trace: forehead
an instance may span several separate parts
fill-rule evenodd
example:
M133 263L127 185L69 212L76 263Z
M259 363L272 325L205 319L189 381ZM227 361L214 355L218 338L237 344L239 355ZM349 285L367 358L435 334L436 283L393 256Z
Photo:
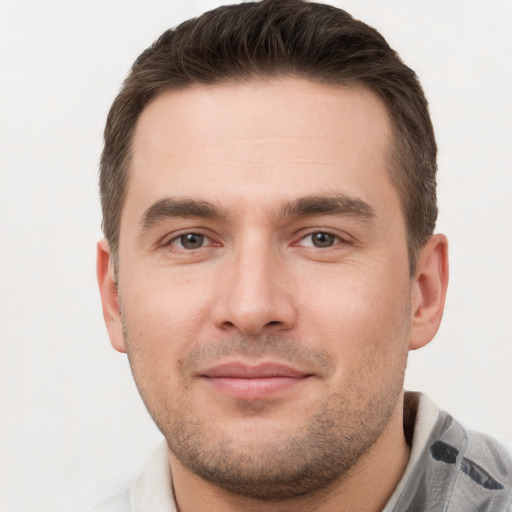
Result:
M236 196L242 201L255 198L265 202L280 195L283 200L294 199L285 195L309 195L313 193L340 192L357 197L373 188L376 194L388 180L387 163L392 136L387 110L379 98L366 88L333 86L292 78L284 78L268 81L259 80L211 85L198 85L162 93L143 110L137 123L133 140L130 184L125 204L146 194L146 201L157 201L159 197L176 194L218 200Z
M390 125L386 108L382 102L373 92L361 86L345 86L321 84L303 79L283 77L270 80L256 79L246 82L229 82L212 85L194 84L183 89L166 91L160 94L143 110L136 124L134 143L135 149L155 149L164 139L168 142L173 139L176 148L183 150L179 143L185 138L193 137L196 143L229 144L235 138L251 137L253 143L258 137L263 139L293 137L300 139L330 140L334 139L343 144L344 140L349 141L351 134L363 133L374 142L385 144L390 136Z

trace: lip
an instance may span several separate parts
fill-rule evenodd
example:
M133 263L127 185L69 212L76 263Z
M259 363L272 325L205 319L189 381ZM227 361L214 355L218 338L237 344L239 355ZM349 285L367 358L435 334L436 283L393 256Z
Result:
M313 375L279 363L266 363L255 365L250 365L238 362L217 365L202 372L200 376L217 391L235 398L250 400L259 400L273 397L307 381Z

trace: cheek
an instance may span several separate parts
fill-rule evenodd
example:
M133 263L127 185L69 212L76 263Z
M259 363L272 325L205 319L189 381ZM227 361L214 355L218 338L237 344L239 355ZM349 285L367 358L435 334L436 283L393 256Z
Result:
M143 278L133 282L122 294L127 296L126 311L127 315L141 323L144 327L153 329L160 328L171 336L175 332L186 330L198 325L198 320L204 311L208 298L200 280L176 275L168 275L164 272L156 273L147 272Z
M322 288L317 288L315 293L305 294L299 307L302 311L305 324L305 339L320 339L326 349L336 353L341 361L366 358L370 355L373 360L378 354L384 354L393 350L403 352L409 324L409 282L407 276L395 276L390 272L382 272L380 276L373 272L359 273L359 272L334 273ZM311 290L316 288L306 287Z
M145 404L157 422L163 413L159 412L174 407L174 391L180 384L179 362L198 336L198 327L201 322L198 316L197 299L193 295L165 284L163 280L153 282L148 278L136 283L134 282L120 291L122 313L125 332L126 347L133 375Z
M176 357L194 342L200 335L201 330L205 324L205 318L208 308L206 295L202 294L198 284L186 280L158 278L153 280L149 274L146 278L128 284L124 289L120 290L121 304L126 329L130 335L132 344L144 344L147 350L151 345L156 360L164 360L164 355L171 353Z

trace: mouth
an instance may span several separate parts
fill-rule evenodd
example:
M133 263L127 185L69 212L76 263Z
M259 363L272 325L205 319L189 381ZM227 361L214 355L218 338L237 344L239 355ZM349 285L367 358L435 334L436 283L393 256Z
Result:
M255 365L234 362L215 366L206 370L198 376L218 392L235 398L249 400L259 400L272 397L296 387L308 381L313 375L282 364L272 363L266 363Z

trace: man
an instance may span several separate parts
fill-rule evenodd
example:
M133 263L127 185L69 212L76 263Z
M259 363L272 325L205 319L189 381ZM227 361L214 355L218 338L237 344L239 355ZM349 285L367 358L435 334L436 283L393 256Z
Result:
M429 511L510 510L512 498L512 458L496 441L468 431L423 396L402 391L408 351L425 346L434 336L441 320L448 279L447 240L434 232L436 217L436 146L426 101L416 76L373 29L333 7L296 0L269 0L219 8L166 32L138 58L113 105L107 121L100 179L105 237L98 245L98 278L106 323L114 349L127 353L139 392L166 442L131 489L104 502L97 510L122 511Z

